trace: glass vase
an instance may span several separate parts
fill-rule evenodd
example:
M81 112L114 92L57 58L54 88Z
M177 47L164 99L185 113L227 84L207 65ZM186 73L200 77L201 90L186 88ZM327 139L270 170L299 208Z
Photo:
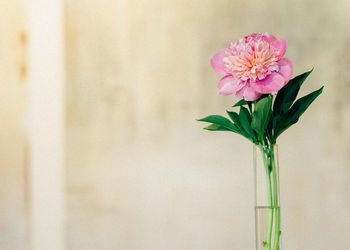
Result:
M277 145L268 144L266 145L254 145L253 155L254 157L255 192L255 216L256 238L256 250L281 250L281 220L280 201L279 180L278 149Z

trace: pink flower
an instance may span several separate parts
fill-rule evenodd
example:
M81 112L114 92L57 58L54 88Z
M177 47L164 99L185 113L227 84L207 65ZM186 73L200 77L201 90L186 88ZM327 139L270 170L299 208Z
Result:
M234 94L239 98L243 98L248 101L252 101L257 99L263 94L276 93L289 81L292 75L292 62L288 59L283 57L286 51L287 44L287 40L280 40L270 34L254 33L231 43L228 47L221 50L211 59L211 65L216 72L222 76L218 86L220 95L229 95Z

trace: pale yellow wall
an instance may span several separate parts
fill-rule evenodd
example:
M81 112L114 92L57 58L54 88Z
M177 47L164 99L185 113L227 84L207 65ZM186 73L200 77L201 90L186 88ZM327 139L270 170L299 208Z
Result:
M315 89L322 84L326 85L324 94L293 129L281 138L280 147L283 225L284 229L283 242L284 249L350 249L349 235L350 231L350 155L350 133L346 130L350 127L348 94L350 89L349 54L350 35L348 29L350 6L347 1L277 1L223 1L210 1L104 0L100 1L66 0L67 82L67 146L68 244L71 249L128 249L149 250L172 249L209 250L238 249L248 250L254 248L253 191L253 179L251 145L243 139L229 134L212 134L203 131L195 119L211 113L222 113L234 100L230 97L216 96L217 77L209 67L209 58L229 41L251 32L266 31L289 40L288 55L295 63L295 75L316 67L302 93Z
M213 1L151 0L65 0L65 74L66 78L65 183L65 232L67 249L173 250L249 250L254 248L254 229L252 151L251 144L236 135L204 132L195 119L208 114L223 113L235 100L231 97L216 96L216 85L218 78L208 65L209 58L228 42L250 32L267 31L289 40L288 55L295 63L295 75L315 66L315 70L302 91L303 94L325 83L324 93L297 125L288 131L280 140L280 169L282 194L283 250L306 249L350 249L349 235L350 231L350 132L350 105L348 99L350 88L350 33L347 25L350 21L350 4L345 0L334 2L323 0L266 1L220 0ZM30 190L29 192L31 151L28 146L24 126L27 106L26 66L25 23L27 9L22 0L0 2L0 75L2 84L0 90L0 249L28 250Z
M23 121L26 87L26 70L27 66L26 55L26 28L24 24L24 6L23 1L19 0L13 1L1 1L0 6L1 13L0 18L0 92L0 201L0 249L14 249L18 250L25 249L28 243L27 238L27 200L29 194L26 189L27 185L26 175L28 170L27 160L28 150L24 133Z

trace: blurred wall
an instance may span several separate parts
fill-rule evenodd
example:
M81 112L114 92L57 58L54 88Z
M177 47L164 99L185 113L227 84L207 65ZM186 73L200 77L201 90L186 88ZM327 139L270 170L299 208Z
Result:
M24 133L23 124L24 112L25 108L26 86L25 82L27 73L26 48L27 37L25 23L25 13L24 2L21 0L15 0L11 1L1 1L0 6L1 13L0 18L0 80L1 78L0 96L0 184L0 249L24 249L28 243L27 238L27 219L28 197L26 177L28 169L27 161L28 149Z
M184 1L130 0L74 1L66 0L67 81L67 146L68 244L71 249L209 249L254 249L253 190L251 145L243 139L229 134L212 134L203 131L194 119L212 113L223 113L234 101L232 97L220 97L216 95L216 85L218 78L207 63L214 53L229 42L251 32L266 31L289 40L288 55L295 63L294 75L316 67L302 93L312 90L324 84L325 92L295 127L291 129L281 138L280 146L283 216L283 249L350 249L350 243L347 237L350 231L350 181L349 106L348 98L350 78L347 68L350 62L349 49L350 36L348 28L350 9L348 1L293 1Z
M304 249L350 249L348 237L350 230L350 131L350 104L347 97L350 91L350 65L349 34L350 4L344 0L335 3L324 0L266 1L221 0L217 1L98 0L65 0L65 75L66 79L65 166L65 232L67 249L92 249L151 250L170 249L209 250L254 249L254 240L252 146L244 139L232 134L206 132L195 119L208 114L222 114L235 100L231 97L218 97L216 86L218 78L208 65L210 57L230 41L252 32L269 32L289 40L287 56L294 61L294 76L314 67L314 71L301 92L306 93L324 84L326 90L299 123L282 136L279 143L283 230L283 248L287 250ZM23 127L25 113L26 87L25 19L26 7L21 0L1 1L0 30L0 75L2 80L0 114L0 249L28 249L28 225L27 206L31 202L27 184L30 180L28 161L31 157Z

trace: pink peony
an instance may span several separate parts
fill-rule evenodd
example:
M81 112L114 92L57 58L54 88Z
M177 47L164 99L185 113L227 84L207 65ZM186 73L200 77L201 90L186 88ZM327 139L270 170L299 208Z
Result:
M287 44L287 40L280 40L269 34L254 33L243 38L229 45L229 47L221 50L211 59L211 65L216 72L223 76L219 82L218 86L220 95L229 95L234 94L239 98L243 98L248 101L252 101L257 99L263 94L275 93L281 89L290 79L292 75L292 62L288 59L283 57L286 51Z

